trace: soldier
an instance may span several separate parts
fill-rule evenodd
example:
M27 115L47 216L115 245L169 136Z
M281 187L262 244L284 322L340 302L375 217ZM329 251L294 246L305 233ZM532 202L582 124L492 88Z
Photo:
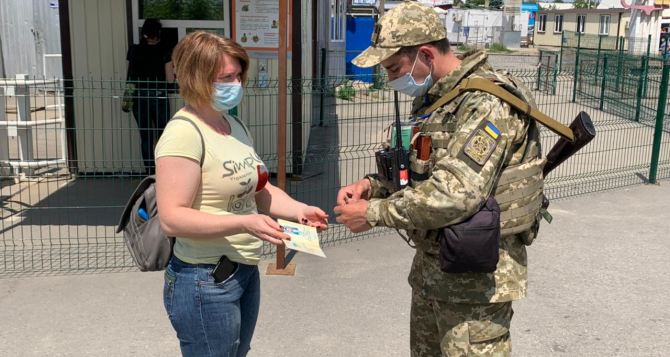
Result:
M526 248L537 235L543 193L542 158L537 124L526 113L514 109L502 99L483 91L464 92L435 110L427 112L427 108L467 79L483 78L494 82L534 108L535 104L528 90L512 77L491 67L484 52L473 52L458 58L451 50L444 25L433 9L415 2L404 2L380 18L373 34L372 45L352 61L356 66L369 67L380 64L387 70L390 87L414 98L412 116L421 136L429 137L430 155L422 161L414 149L410 153L411 184L400 190L378 175L368 175L363 179L340 190L337 199L337 221L349 227L352 232L361 232L379 226L405 230L417 249L408 279L412 289L410 340L412 356L508 356L511 351L510 324L513 313L512 301L525 297L527 288L527 261ZM489 208L499 208L500 213L493 264L491 270L463 267L444 271L444 249L441 244L451 244L443 227L452 228ZM486 253L483 247L474 250L477 255ZM478 235L477 230L465 229L465 233Z

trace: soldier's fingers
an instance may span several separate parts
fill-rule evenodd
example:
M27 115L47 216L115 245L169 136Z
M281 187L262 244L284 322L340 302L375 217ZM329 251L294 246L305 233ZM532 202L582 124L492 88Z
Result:
M344 187L346 188L342 188L338 193L336 201L338 205L343 205L347 203L348 198L352 196L353 193L351 191L348 187Z

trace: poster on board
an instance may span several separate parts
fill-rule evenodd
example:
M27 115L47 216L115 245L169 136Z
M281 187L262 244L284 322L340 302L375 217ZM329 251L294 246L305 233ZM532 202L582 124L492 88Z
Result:
M279 0L234 0L233 6L234 16L233 32L235 41L250 50L277 50L279 46ZM291 1L287 1L289 8L287 29L290 48L290 5Z

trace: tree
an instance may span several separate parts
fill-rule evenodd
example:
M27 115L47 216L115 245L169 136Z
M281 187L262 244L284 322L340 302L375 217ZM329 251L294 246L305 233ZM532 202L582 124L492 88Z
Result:
M489 7L492 8L498 9L502 9L504 5L503 0L490 0Z
M599 3L599 1L595 0L575 0L574 3L574 8L580 9L584 9L595 8Z
M485 7L485 4L486 0L468 0L467 3L468 7L473 8L481 8ZM489 0L489 8L502 9L504 5L503 0Z
M143 14L144 18L170 19L189 20L223 20L223 13L220 9L220 2L216 0L143 0L142 4Z

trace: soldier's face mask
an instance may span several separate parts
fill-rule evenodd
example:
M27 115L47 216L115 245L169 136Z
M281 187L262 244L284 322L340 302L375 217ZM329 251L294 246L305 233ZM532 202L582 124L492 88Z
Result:
M432 76L432 63L430 67L430 72L421 84L417 84L416 81L412 75L418 59L419 53L418 51L410 72L388 83L394 89L409 96L414 97L425 95L431 87L433 83Z

